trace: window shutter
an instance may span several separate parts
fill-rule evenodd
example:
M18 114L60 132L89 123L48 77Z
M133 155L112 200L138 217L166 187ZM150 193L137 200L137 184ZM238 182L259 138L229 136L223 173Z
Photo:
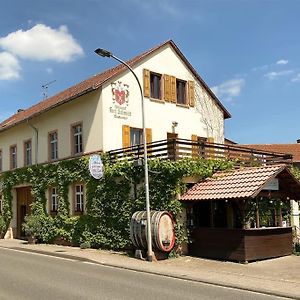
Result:
M172 76L170 76L170 98L171 102L176 103L177 94L176 91L176 77Z
M192 107L196 106L195 105L195 82L193 81L189 81L188 84L188 89L189 101L189 105Z
M164 77L164 97L165 101L168 101L168 103L171 99L171 89L170 80L170 76L165 74Z
M146 128L146 143L152 143L152 129L150 128Z
M125 148L130 147L130 126L126 125L123 125L122 128L122 147Z
M215 149L213 148L208 148L207 152L208 154L208 158L214 158L215 153ZM208 137L207 140L208 143L212 143L213 145L214 141L214 138L212 137Z
M146 128L146 143L152 143L152 129L150 128ZM152 147L147 146L148 156L151 156L152 151Z
M196 146L196 142L198 145L198 137L197 135L193 135L191 136L192 146L192 158L197 158L198 156L198 152L199 148L197 144Z
M144 69L143 72L144 89L144 97L150 97L150 71L146 69Z

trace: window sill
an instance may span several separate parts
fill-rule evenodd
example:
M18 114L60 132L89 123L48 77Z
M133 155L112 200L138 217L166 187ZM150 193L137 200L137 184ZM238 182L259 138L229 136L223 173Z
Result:
M161 103L161 104L165 104L165 101L161 99L153 98L149 98L152 102Z
M176 106L186 108L188 109L189 107L189 105L185 104L176 103Z

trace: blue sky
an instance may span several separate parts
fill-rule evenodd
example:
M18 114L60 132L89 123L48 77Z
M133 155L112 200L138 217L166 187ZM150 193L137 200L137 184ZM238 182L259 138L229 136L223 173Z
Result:
M299 19L300 1L296 0L149 0L109 0L49 0L45 1L31 0L12 0L1 3L0 20L0 90L1 100L0 121L22 108L26 108L44 99L42 85L55 80L47 89L50 96L114 65L114 61L100 58L93 53L94 49L101 47L111 50L117 56L127 60L169 39L173 40L205 81L215 92L221 101L232 114L232 118L226 121L226 137L240 143L294 143L300 136L300 63L299 59L300 51Z

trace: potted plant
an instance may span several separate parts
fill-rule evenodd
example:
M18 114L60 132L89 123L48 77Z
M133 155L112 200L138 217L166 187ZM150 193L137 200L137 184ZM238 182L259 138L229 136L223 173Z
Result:
M36 243L39 236L41 236L42 225L41 221L40 216L34 215L32 214L25 217L25 221L22 225L24 231L28 239L28 243L30 244L34 244Z

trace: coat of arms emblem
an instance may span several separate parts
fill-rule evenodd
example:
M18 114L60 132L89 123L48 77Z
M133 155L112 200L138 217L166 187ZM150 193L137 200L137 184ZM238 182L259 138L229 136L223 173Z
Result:
M114 105L116 103L120 105L121 106L124 104L128 105L129 99L129 85L127 84L123 84L123 83L119 81L111 84L112 88L113 100Z

